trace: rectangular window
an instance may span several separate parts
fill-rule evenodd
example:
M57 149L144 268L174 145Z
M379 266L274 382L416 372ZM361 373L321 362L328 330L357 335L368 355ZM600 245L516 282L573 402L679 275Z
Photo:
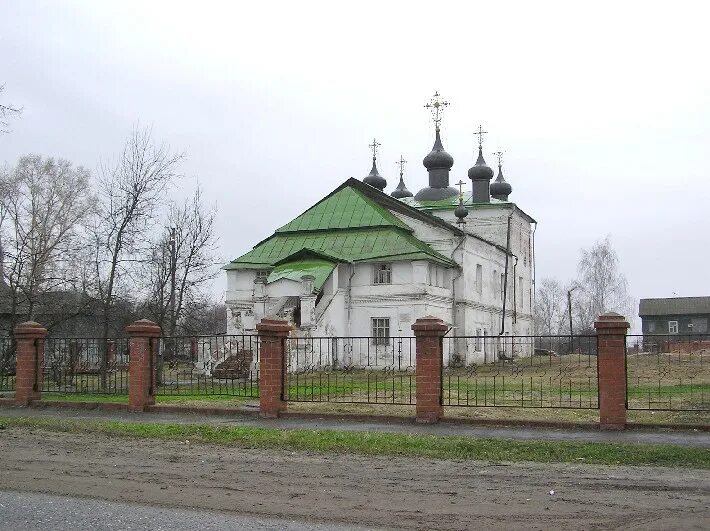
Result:
M392 273L391 264L375 264L374 279L374 284L392 284Z
M482 293L482 265L477 263L476 268L476 279L475 277L476 289L477 293L480 294Z
M518 281L519 305L520 309L523 310L524 308L524 287L523 278L524 277L520 276Z
M677 334L678 332L678 321L669 321L668 324L668 332L671 334Z
M649 333L654 333L656 330L656 323L653 321L649 321L647 325L647 329Z
M266 282L266 280L269 275L269 271L267 270L257 270L256 275L256 281L259 282Z
M479 352L481 351L481 329L477 327L476 332L476 336L474 342L474 351Z
M500 286L501 300L504 300L505 292L505 275L503 274L501 274L500 279Z
M390 329L390 322L389 318L372 318L372 333L373 341L375 345L389 345Z
M491 285L494 298L496 298L499 296L498 291L498 275L497 270L493 270L492 282Z

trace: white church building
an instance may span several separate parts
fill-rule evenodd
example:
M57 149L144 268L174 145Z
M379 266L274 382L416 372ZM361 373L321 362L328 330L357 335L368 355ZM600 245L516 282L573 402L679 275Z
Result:
M513 190L504 179L499 159L497 179L485 161L480 140L478 160L468 171L469 191L452 188L449 182L453 158L443 148L440 131L440 112L446 104L437 95L430 105L436 126L434 147L422 162L428 173L428 185L414 195L405 188L401 164L399 185L389 194L385 192L386 180L377 172L377 142L373 143L372 171L362 181L350 178L302 214L274 231L273 235L255 245L252 250L226 264L228 320L228 334L253 334L257 323L265 316L285 318L294 324L298 337L376 337L384 345L394 336L412 336L411 326L416 319L433 315L452 326L449 336L499 336L533 334L534 282L534 219L508 198ZM484 361L485 340L470 342L468 359Z

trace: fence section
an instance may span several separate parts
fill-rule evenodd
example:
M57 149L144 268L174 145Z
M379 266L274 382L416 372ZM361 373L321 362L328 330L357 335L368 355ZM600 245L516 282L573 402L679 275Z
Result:
M710 411L710 341L707 336L693 335L647 335L627 335L626 362L627 384L627 409L632 410L705 411Z
M128 370L129 352L128 339L76 338L45 338L44 343L44 356L42 393L80 394L106 394L127 395L129 376Z
M284 399L288 401L308 402L363 403L413 405L416 399L415 348L415 338L409 337L287 337L285 353L287 373L284 386Z
M0 391L15 391L16 367L16 351L12 338L8 337L0 337Z
M444 337L443 404L449 406L488 407L559 408L598 409L597 336L487 336Z
M248 335L216 335L214 336L182 337L161 337L158 342L157 387L157 395L191 395L195 396L222 395L246 397L259 397L259 345L258 336Z

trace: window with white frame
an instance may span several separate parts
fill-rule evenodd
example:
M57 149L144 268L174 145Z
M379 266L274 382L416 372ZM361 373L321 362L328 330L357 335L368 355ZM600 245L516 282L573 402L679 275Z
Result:
M388 345L390 336L390 318L372 318L372 333L373 341L375 345Z
M654 333L656 330L656 324L654 321L650 321L647 325L647 331L650 333Z
M497 270L493 270L492 279L491 285L494 297L495 298L499 297L498 290L499 285L498 282L498 275Z
M374 271L374 284L392 284L392 268L391 264L387 263L377 264L376 263Z
M476 336L474 340L474 351L479 352L481 351L481 329L477 327L476 332Z
M669 321L668 324L668 333L673 334L677 334L678 332L678 321Z
M266 282L267 278L269 275L269 271L267 270L257 270L256 273L256 281L259 282Z

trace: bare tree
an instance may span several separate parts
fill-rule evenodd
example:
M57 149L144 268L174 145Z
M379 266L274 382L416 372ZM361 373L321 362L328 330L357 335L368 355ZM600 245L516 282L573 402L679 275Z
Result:
M147 305L150 313L169 335L174 335L187 310L201 304L206 286L217 274L219 270L215 255L216 241L214 227L215 211L206 209L201 199L201 192L198 187L193 197L182 204L170 203L167 216L167 229L154 244L150 262L146 263L145 278L149 281L150 296Z
M0 133L9 133L9 121L11 117L15 117L19 116L22 112L22 108L17 107L11 104L4 104L0 103ZM5 85L0 85L0 95L5 91Z
M21 158L14 169L0 177L0 251L2 282L8 289L10 301L11 330L21 313L23 318L34 319L40 304L46 309L48 302L47 294L66 289L75 289L77 280L76 258L82 243L83 226L90 214L93 201L89 187L89 172L81 167L74 167L68 160L47 158L36 155L29 155Z
M566 321L566 290L556 279L548 278L542 278L538 284L536 295L536 303L535 322L538 333L552 336L563 333L563 329Z
M151 128L140 129L136 126L126 141L117 163L113 166L100 168L98 213L93 229L95 291L102 304L103 334L104 340L108 337L118 290L127 287L131 272L135 270L144 259L148 244L151 228L155 222L159 205L163 203L165 189L177 175L179 163L183 158L182 154L174 153L165 145L156 145L153 141ZM105 378L107 357L103 356L102 367L102 382Z
M581 256L578 265L578 284L581 288L576 296L574 305L576 316L575 328L582 330L592 330L595 319L604 312L613 311L628 317L632 311L632 300L628 293L628 283L625 275L621 272L618 255L611 245L611 240L608 235L605 239L595 242L590 249L581 249Z

